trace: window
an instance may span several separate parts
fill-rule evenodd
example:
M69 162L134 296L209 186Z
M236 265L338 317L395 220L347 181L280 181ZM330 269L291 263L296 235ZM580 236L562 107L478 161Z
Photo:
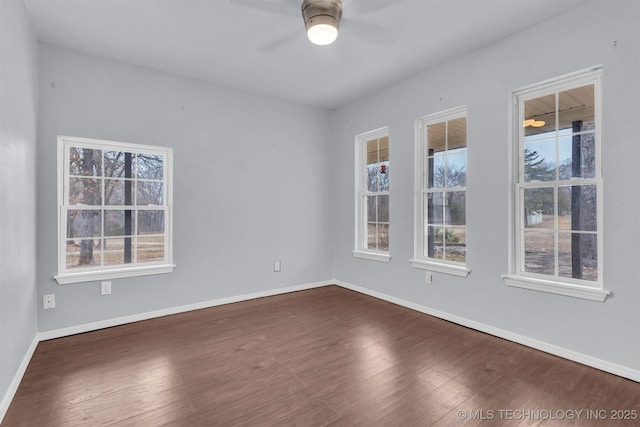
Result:
M416 150L416 217L414 258L410 263L415 267L454 275L466 277L469 271L466 265L466 206L467 154L466 107L458 108L417 119Z
M514 197L514 254L512 273L504 278L509 285L602 301L609 292L602 289L602 184L600 156L601 114L601 69L596 69L558 79L515 92L514 97L514 133L517 149Z
M388 262L390 260L389 253L389 140L388 127L356 136L356 238L354 256L362 258Z
M172 159L172 150L168 148L120 143L81 138L58 137L59 262L58 274L55 278L61 284L152 274L166 273L173 270L171 245Z

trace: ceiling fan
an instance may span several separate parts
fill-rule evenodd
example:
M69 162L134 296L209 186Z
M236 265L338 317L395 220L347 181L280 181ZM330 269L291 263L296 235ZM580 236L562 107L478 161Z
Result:
M372 2L347 0L337 0L289 0L229 0L233 3L251 8L282 15L298 17L302 16L308 39L316 45L329 45L337 39L342 20L352 33L362 39L376 42L390 42L388 30L369 22L364 22L351 16L361 17L392 5L399 3L399 0L383 0ZM269 48L277 47L293 39L293 34L277 41L269 46ZM347 10L349 17L343 20L343 9Z
M332 43L336 40L340 23L342 16L343 5L341 0L303 0L301 10L309 40L316 45L327 45Z

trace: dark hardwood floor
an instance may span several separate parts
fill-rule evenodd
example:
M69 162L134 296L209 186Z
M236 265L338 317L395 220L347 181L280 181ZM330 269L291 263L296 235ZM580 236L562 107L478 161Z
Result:
M638 425L640 414L640 384L588 367L335 286L331 286L178 314L40 343L1 426L194 426L209 425L232 426L397 426L516 425ZM633 418L637 419L615 421L614 416Z

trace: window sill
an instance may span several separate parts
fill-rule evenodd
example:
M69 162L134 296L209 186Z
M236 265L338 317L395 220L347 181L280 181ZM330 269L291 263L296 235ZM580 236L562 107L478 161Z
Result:
M163 265L141 266L123 269L118 269L83 272L65 273L53 277L60 285L85 282L131 277L160 274L170 273L174 270L176 266L172 264L161 264Z
M607 290L600 289L587 286L572 284L551 280L540 279L515 275L502 275L508 286L521 288L556 294L591 300L596 301L603 302L611 292Z
M416 259L411 259L410 263L412 267L429 271L447 274L460 277L467 277L471 271L464 265L455 265L424 260Z
M389 254L380 253L374 252L369 252L354 250L352 252L354 257L364 259L388 263L391 258Z

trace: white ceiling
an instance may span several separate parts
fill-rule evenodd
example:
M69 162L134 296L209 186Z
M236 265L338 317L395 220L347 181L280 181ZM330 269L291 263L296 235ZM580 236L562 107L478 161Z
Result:
M314 46L307 40L300 11L301 0L23 0L40 41L88 53L253 92L327 108L337 108L368 93L423 71L429 67L476 49L578 6L587 0L344 0L343 19L338 40L331 46Z

